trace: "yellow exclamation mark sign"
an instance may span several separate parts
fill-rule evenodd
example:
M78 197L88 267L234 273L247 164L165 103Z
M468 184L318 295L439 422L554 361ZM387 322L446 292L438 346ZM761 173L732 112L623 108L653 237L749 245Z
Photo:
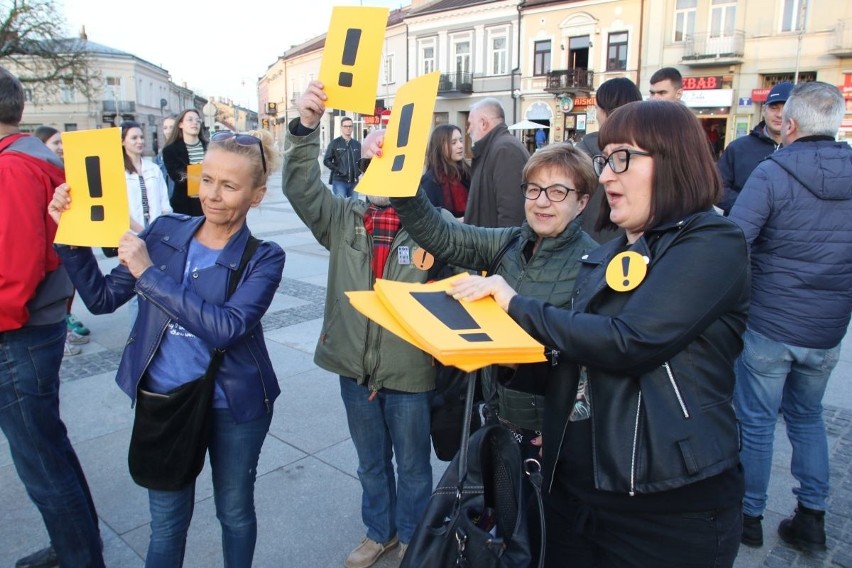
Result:
M633 290L643 281L647 273L648 258L634 251L628 251L616 255L609 263L606 270L606 281L609 287L615 291L622 292Z

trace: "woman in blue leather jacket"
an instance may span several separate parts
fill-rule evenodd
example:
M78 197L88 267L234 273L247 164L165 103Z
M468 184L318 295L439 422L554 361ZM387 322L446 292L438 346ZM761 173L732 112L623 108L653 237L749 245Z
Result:
M266 181L276 155L269 132L241 134L224 133L213 136L203 163L199 195L204 217L165 214L138 235L128 231L121 237L118 249L119 265L104 276L90 248L56 247L82 299L93 314L112 312L135 296L139 301L139 313L124 349L116 381L135 403L138 388L161 394L205 374L213 349L226 351L215 381L212 433L209 450L217 515L222 526L225 566L251 567L257 531L254 503L254 486L259 453L271 422L273 402L280 391L263 336L260 320L270 305L281 280L285 254L275 242L262 242L252 256L234 293L227 299L228 276L237 270L250 233L245 221L248 211L259 204L266 193ZM182 566L195 492L195 482L177 491L149 490L152 532L145 567ZM57 189L48 210L56 221L71 202L69 188L64 184Z
M689 109L679 103L647 101L629 103L613 111L599 134L602 153L592 159L607 196L603 206L613 224L625 230L625 234L592 251L582 261L570 308L560 308L515 293L499 276L461 281L450 293L470 301L490 294L520 325L544 344L558 351L557 364L547 369L543 442L547 489L545 496L548 566L732 567L739 546L742 523L743 474L738 455L738 432L733 406L734 362L741 350L749 297L749 264L745 238L737 226L711 209L722 189L701 125Z

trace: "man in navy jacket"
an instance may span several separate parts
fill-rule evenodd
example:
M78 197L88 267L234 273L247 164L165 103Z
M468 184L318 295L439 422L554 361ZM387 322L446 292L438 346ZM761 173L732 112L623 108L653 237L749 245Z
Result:
M797 84L786 103L781 128L784 146L760 164L749 178L729 215L741 227L751 248L752 294L743 352L737 362L735 400L742 436L741 460L745 471L743 544L759 547L763 541L761 518L765 507L772 460L774 431L778 412L782 412L793 451L790 469L800 486L793 489L799 505L793 517L781 522L778 530L782 540L806 550L825 550L824 516L827 506L829 470L828 448L822 412L822 400L830 374L837 363L841 341L846 332L852 311L852 147L834 138L845 112L845 101L836 87L820 82Z
M777 150L781 144L781 128L783 108L793 88L793 83L784 82L775 85L769 93L761 111L762 120L748 135L737 139L730 143L720 157L717 164L724 186L724 194L718 206L728 215L737 197L751 174L760 162Z

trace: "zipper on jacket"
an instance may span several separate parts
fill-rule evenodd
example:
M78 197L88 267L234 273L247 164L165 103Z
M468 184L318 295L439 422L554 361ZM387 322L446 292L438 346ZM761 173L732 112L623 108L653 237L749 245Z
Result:
M668 361L663 363L663 364L677 399L682 411L684 418L690 418L690 415L686 406L679 388L676 382L672 372Z
M642 400L642 394L640 389L638 396L636 414L634 426L633 445L632 449L631 462L630 485L629 496L635 496L636 459L637 455L638 437L638 431Z
M561 451L567 431L567 427L570 420L570 411L565 420L562 433L560 437L557 453L555 457L552 472L551 470L550 482L548 486L548 492L552 491L552 489L555 478L556 469ZM590 389L587 382L587 389L586 393L589 398L589 403L591 406ZM592 437L593 447L592 451L594 461L594 433L592 433ZM582 376L584 367L580 366L580 376ZM592 421L592 429L595 427ZM592 419L590 415L590 420Z
M249 351L251 354L257 368L259 372L260 377L260 381L264 395L264 404L266 408L267 414L271 413L272 409L271 404L269 400L267 390L264 383L262 374L261 367L253 350L249 347ZM250 340L254 340L255 336L253 331L249 336Z

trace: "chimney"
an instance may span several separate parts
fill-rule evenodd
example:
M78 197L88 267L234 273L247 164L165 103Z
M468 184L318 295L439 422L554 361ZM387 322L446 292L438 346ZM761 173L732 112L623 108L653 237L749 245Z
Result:
M85 30L85 26L84 24L81 28L79 36L80 39L85 41L89 40Z

